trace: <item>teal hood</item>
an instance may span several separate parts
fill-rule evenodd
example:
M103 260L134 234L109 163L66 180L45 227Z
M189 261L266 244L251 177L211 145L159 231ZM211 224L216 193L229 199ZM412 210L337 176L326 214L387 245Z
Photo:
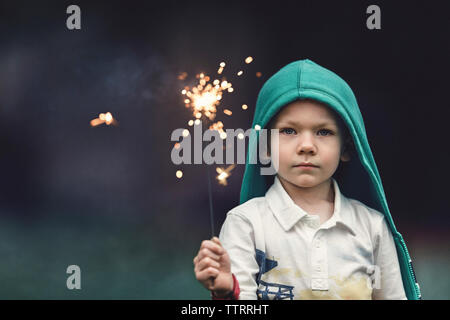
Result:
M338 181L342 193L347 197L356 199L384 214L394 238L397 250L405 292L408 299L416 300L421 298L419 286L416 281L410 257L405 243L401 234L397 231L390 213L379 172L370 148L362 116L355 97L352 90L344 80L334 73L310 60L306 59L293 62L284 67L267 80L259 93L253 120L252 128L258 125L263 129L282 107L296 100L309 98L323 103L331 108L340 115L352 136L357 155L348 162L345 174ZM255 197L264 196L266 192L273 182L273 176L265 176L260 174L260 164L250 164L251 153L247 151L247 158L240 196L241 204ZM256 150L254 145L258 141L250 139L249 151Z

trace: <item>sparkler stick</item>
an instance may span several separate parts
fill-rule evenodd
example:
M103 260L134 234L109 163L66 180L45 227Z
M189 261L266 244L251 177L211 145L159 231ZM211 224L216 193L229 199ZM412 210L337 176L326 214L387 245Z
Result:
M212 201L212 193L211 182L209 166L206 167L207 172L208 186L209 198L210 214L211 232L211 239L213 238L215 234L214 229L214 217Z

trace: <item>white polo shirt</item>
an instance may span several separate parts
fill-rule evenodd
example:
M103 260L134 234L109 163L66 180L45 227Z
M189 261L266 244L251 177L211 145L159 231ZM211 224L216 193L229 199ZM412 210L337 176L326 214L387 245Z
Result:
M263 197L254 198L230 210L222 227L219 237L231 260L231 269L239 282L241 299L406 299L394 241L383 214L354 199L346 198L340 191L336 180L332 178L335 194L333 215L321 225L317 215L311 215L295 204L276 176L274 183Z

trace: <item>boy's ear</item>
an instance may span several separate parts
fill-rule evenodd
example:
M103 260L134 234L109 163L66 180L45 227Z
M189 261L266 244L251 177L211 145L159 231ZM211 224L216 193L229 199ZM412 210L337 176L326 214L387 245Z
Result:
M347 138L345 142L343 148L343 152L342 150L340 158L342 160L340 161L347 162L351 160L350 149L353 144L353 142L351 138Z
M351 158L349 152L345 150L344 151L341 155L340 159L342 160L340 161L346 162L350 161Z

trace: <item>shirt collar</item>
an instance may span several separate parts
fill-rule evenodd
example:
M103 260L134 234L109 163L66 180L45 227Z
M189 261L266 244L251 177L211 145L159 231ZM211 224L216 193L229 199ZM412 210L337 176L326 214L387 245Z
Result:
M301 219L310 215L293 201L282 185L277 175L275 176L273 185L268 190L265 195L268 203L276 218L286 232L289 230ZM335 192L334 207L334 211L332 217L322 224L320 228L329 228L337 224L339 224L349 229L349 231L355 235L355 233L352 227L352 221L351 216L348 211L349 205L347 198L341 193L336 180L331 178Z

